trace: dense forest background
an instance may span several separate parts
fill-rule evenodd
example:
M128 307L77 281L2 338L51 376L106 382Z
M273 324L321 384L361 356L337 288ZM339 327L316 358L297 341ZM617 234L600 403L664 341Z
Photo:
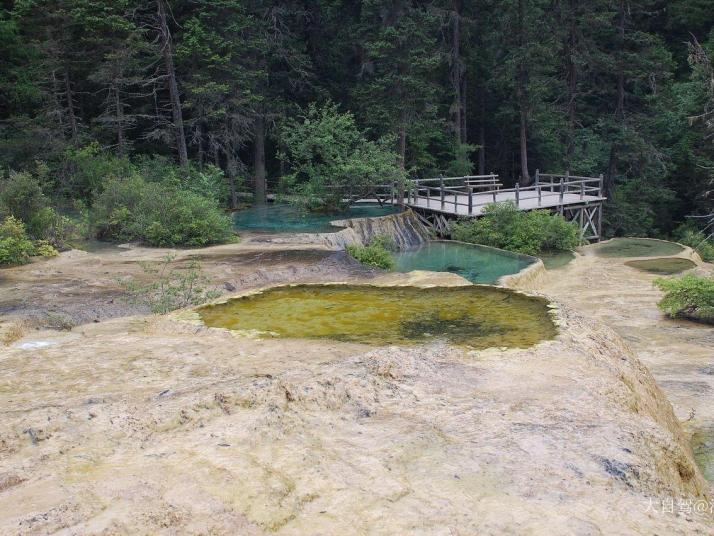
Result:
M181 0L3 0L0 9L0 174L23 171L39 178L44 194L60 207L91 206L108 181L130 167L148 176L172 177L196 191L211 187L225 207L237 205L240 192L251 191L259 203L289 170L284 155L287 125L312 103L333 101L371 140L388 140L402 168L412 177L497 172L506 184L531 182L535 170L605 176L607 234L667 235L690 214L709 213L714 172L714 6L711 0L430 0Z

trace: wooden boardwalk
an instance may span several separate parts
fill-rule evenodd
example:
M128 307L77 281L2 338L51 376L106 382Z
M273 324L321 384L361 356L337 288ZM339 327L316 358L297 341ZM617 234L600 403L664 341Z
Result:
M578 223L583 239L599 241L602 226L603 184L602 176L597 177L545 174L537 172L535 183L527 187L501 188L497 175L453 177L414 180L405 195L404 204L416 212L424 224L443 236L449 234L449 221L457 218L480 217L488 204L511 201L518 209L526 211L538 209L546 209L557 211L569 220Z

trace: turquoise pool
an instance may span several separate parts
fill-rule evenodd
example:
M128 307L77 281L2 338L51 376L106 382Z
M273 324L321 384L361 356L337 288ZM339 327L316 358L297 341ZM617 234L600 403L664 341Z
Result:
M261 206L255 206L234 212L233 217L234 228L239 231L251 231L277 233L311 233L336 232L340 228L330 225L330 221L353 218L377 217L396 213L400 211L399 207L388 205L381 206L376 203L358 203L343 211L329 214L306 213L291 205L285 204L268 204Z
M439 271L455 273L474 283L494 283L502 276L516 273L535 262L534 258L483 246L447 241L431 241L417 248L396 253L396 270L402 272L417 270Z

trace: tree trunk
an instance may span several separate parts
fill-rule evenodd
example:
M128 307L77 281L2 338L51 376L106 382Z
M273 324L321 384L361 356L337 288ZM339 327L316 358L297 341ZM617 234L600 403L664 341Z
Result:
M620 0L617 20L618 42L617 79L617 95L616 100L615 117L621 129L624 124L624 110L625 88L624 61L625 35L626 11L625 0ZM614 190L615 176L617 169L616 163L617 161L619 136L613 135L614 140L611 146L607 171L604 182L604 194L608 199L612 199Z
M115 100L115 107L117 142L117 153L120 158L126 155L126 145L124 131L124 113L123 106L121 102L119 87L116 84L114 88Z
M451 53L451 80L454 97L452 107L452 123L455 136L455 143L459 145L463 143L462 134L463 113L462 86L463 71L460 50L460 20L461 0L452 0L451 25L452 34Z
M266 181L265 154L265 118L261 111L258 115L255 121L254 158L254 195L256 204L265 204L267 199L266 192L267 188Z
M531 181L528 168L527 137L527 114L523 106L521 107L520 118L520 151L521 173L520 186L526 186L530 185Z
M406 131L407 118L406 111L402 110L400 118L400 122L398 132L398 149L399 163L402 170L406 169L406 140L407 136Z
M180 165L185 168L188 167L188 158L180 96L178 88L174 63L173 59L172 40L169 28L167 22L165 0L157 0L159 22L162 40L162 52L168 79L169 90L173 122L173 126Z
M72 142L76 145L78 144L78 126L74 108L74 102L69 72L66 68L64 75L65 85L65 95L67 103L68 117Z
M63 134L65 130L63 116L64 114L60 96L60 89L56 71L52 69L51 73L52 87L52 99L54 107L54 111L51 111L50 114L57 117L57 120L61 131Z
M462 143L468 143L467 130L467 114L466 116L467 108L467 82L466 73L462 73L461 101L461 125L460 123L461 135L460 133Z
M528 168L527 134L528 120L527 70L525 58L522 57L525 51L525 46L524 0L518 0L518 34L519 52L520 56L517 69L517 94L519 103L520 121L520 154L521 170L520 185L525 186L530 184L531 180Z
M231 146L227 152L226 159L227 175L229 183L230 194L231 198L230 203L231 203L230 208L234 211L237 207L238 203L238 199L236 186L237 170L237 163L234 150Z
M575 11L577 7L577 0L569 0L568 27L568 35L565 43L566 69L566 74L568 93L568 137L566 149L566 169L572 169L573 158L575 147L576 114L577 73L577 69L574 57L576 46L576 18Z
M617 76L617 96L616 117L620 122L624 121L624 104L625 92L624 88L625 84L624 67L624 54L625 32L625 0L620 0L619 4L618 21L618 49Z
M485 129L486 107L486 89L481 78L479 76L478 89L478 106L479 110L478 114L479 118L478 133L478 175L485 175L486 163L486 140Z
M200 119L196 127L197 131L197 156L199 168L203 170L206 160L204 126L203 121Z
M406 160L406 122L407 118L406 111L402 110L398 133L398 149L399 165L402 170L405 170ZM405 189L405 185L403 180L399 182L397 190L397 201L399 205L404 205Z

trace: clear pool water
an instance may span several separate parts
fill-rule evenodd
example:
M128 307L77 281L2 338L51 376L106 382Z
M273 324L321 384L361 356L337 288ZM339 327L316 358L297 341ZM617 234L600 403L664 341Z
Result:
M714 427L709 427L697 431L693 434L692 443L695 459L703 473L704 477L710 482L714 483Z
M543 262L546 269L549 270L556 270L566 266L575 258L575 254L570 251L553 251L551 252L543 252L538 255Z
M494 287L479 286L431 288L358 286L354 285L299 285L284 287L277 287L215 305L200 308L199 313L205 325L247 332L260 332L263 336L316 339L327 339L376 345L394 344L411 345L440 340L476 348L503 347L525 348L555 336L556 330L545 300Z
M652 239L630 238L616 238L595 246L595 252L598 256L605 257L657 257L677 254L683 251L683 247L675 243L662 240Z
M494 283L502 276L517 273L532 263L535 259L525 256L488 247L449 241L431 241L417 248L396 253L396 271L407 272L414 270L423 270L455 273L474 283Z
M659 275L670 275L679 273L697 267L693 261L683 258L671 257L669 258L658 258L627 261L625 264L636 269Z
M277 233L311 233L336 232L340 228L330 225L330 221L352 218L377 217L396 213L400 211L399 207L389 204L381 206L376 203L361 203L350 206L347 210L334 213L326 214L304 212L294 206L286 204L269 204L247 208L233 213L233 222L235 230Z

